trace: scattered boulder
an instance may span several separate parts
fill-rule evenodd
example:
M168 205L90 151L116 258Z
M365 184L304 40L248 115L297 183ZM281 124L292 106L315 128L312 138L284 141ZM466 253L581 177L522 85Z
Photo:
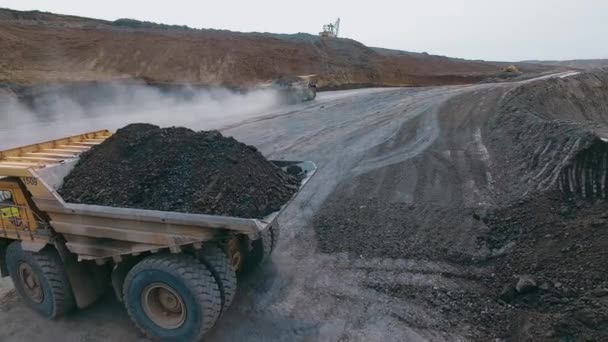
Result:
M510 303L517 297L518 293L516 290L514 285L510 283L510 284L505 285L499 296L499 300L500 300L506 303Z
M591 295L592 295L599 298L608 296L608 288L604 288L606 287L602 288L598 288L591 291Z
M499 295L499 300L500 300L506 303L511 303L519 296L528 293L532 292L538 288L537 281L532 277L528 275L523 275L515 278L504 286L502 290Z
M525 276L520 276L515 286L516 291L521 294L530 292L536 289L537 289L537 283L535 279L530 276L524 275Z

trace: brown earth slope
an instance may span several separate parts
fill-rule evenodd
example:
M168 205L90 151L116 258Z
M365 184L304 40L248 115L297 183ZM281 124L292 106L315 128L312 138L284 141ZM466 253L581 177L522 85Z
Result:
M419 86L423 85L475 83L500 71L496 64L421 54L401 53L385 53L349 39L323 39L309 34L282 35L278 34L244 33L215 30L200 30L122 19L115 22L38 12L23 12L0 8L0 76L0 80L26 85L52 81L84 81L129 78L143 79L153 83L184 83L206 85L245 86L286 75L320 74L319 86L328 88L373 85ZM537 72L549 68L539 66Z
M575 69L588 70L608 67L608 59L578 59L574 60L565 60L561 61L547 60L536 60L524 61L521 63L528 63L559 67L563 67Z

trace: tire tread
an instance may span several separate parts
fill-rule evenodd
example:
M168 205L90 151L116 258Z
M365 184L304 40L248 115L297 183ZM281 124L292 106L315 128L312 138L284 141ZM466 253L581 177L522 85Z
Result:
M40 268L42 275L49 284L52 296L52 308L48 318L55 319L65 314L74 309L76 305L75 300L69 280L63 264L57 252L53 249L48 247L38 252L29 252L22 249L19 242L17 241L10 244L6 252L6 256L7 264L20 260L32 262ZM19 280L13 279L15 283ZM22 291L17 287L20 293Z
M237 287L237 280L235 271L232 266L228 257L224 251L218 245L211 243L209 243L204 245L202 250L198 254L199 259L211 272L218 284L218 285L222 299L222 305L221 314L223 314L229 307L236 293Z
M220 314L221 310L221 297L218 286L210 271L193 257L185 254L163 254L149 256L138 263L128 272L123 285L123 291L124 301L128 314L131 319L142 332L151 338L157 338L156 336L152 336L144 327L140 325L128 303L128 288L132 280L139 272L150 269L161 270L177 276L181 278L187 283L187 287L192 290L192 294L203 307L203 323L194 340L200 340L207 331L214 325Z

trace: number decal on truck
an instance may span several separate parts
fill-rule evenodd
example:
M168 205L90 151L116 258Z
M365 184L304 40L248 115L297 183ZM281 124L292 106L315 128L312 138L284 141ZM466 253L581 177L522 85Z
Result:
M37 186L38 184L38 179L34 177L22 177L22 181L23 181L25 185Z

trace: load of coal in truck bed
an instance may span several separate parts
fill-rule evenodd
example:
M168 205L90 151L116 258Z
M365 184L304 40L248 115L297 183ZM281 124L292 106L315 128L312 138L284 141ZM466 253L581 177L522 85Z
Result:
M261 218L281 208L298 189L301 179L298 174L286 173L266 159L256 148L239 142L216 131L196 131L178 127L162 128L148 124L131 124L119 130L110 138L81 155L79 162L65 180L59 192L67 202L144 209L253 218Z

